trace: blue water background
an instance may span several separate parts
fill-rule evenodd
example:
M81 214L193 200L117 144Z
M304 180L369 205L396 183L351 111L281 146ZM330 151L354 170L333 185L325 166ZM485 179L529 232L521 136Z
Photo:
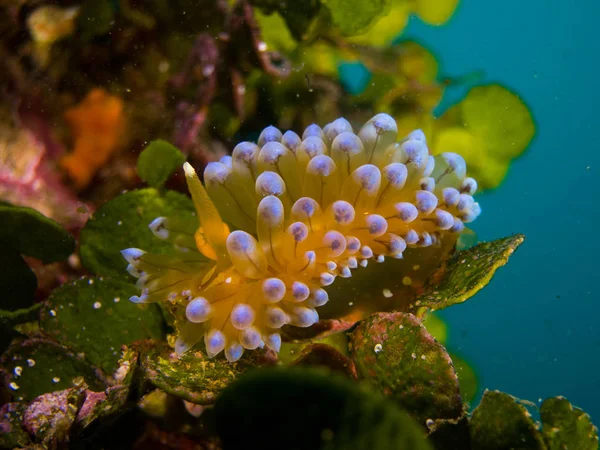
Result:
M412 37L424 44L439 57L442 75L458 76L484 68L487 82L501 82L521 95L532 110L538 126L537 136L525 155L514 162L502 186L498 190L478 196L483 212L474 227L481 240L490 240L518 232L526 234L527 240L484 290L464 304L452 307L441 314L450 324L449 344L470 360L478 371L482 388L498 389L532 401L561 394L591 414L596 423L600 423L600 297L599 293L600 243L598 236L600 220L600 120L598 115L600 80L598 68L600 53L599 21L600 3L596 0L561 1L557 0L505 0L501 2L462 0L456 14L445 27L430 27L413 18L401 38ZM449 93L451 99L461 95L460 89Z

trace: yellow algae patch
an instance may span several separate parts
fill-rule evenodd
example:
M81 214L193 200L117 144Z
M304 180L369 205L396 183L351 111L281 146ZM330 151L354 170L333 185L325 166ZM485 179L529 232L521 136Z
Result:
M465 99L447 111L438 121L432 147L432 154L439 154L450 151L455 152L464 157L472 174L478 181L480 187L486 189L496 188L503 180L513 159L521 155L526 149L535 135L535 124L530 111L517 94L500 85L492 84L473 88Z
M416 0L414 3L414 12L425 22L432 25L442 25L450 19L454 13L459 2L459 0Z
M442 25L450 19L459 3L459 0L393 0L390 11L365 32L357 36L353 36L349 40L356 43L379 47L383 47L387 46L403 31L407 24L410 15L415 14L425 22L432 25Z

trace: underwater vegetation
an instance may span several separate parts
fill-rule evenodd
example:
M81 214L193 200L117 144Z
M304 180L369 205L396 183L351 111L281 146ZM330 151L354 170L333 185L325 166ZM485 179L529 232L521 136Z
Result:
M173 448L201 445L211 448L236 448L249 443L265 448L404 448L408 449L561 448L597 448L597 431L587 415L560 397L545 400L540 407L541 427L526 409L532 405L500 392L486 391L479 406L469 415L459 369L443 345L427 329L431 312L465 301L482 288L524 240L520 234L458 251L453 249L464 226L480 212L471 195L477 187L457 154L429 155L423 134L418 131L398 143L393 119L382 113L352 134L343 119L322 128L308 127L319 136L340 131L320 153L305 159L304 181L298 195L312 191L313 198L286 199L286 181L301 181L302 142L316 141L308 133L293 155L282 151L272 167L261 165L270 148L286 149L284 135L271 127L259 137L262 148L245 141L236 148L251 149L250 159L240 159L240 151L206 166L205 188L188 162L184 168L193 199L164 187L164 182L186 157L166 141L153 141L139 157L138 174L154 187L126 192L98 208L79 235L81 261L92 274L63 284L43 301L23 310L22 306L34 293L15 287L24 296L2 312L3 344L13 340L1 358L6 402L2 408L2 447L11 448L37 443L45 447L99 448L142 447L165 441ZM11 224L1 235L5 248L49 262L66 258L74 250L74 239L57 224L27 207L3 206L4 221ZM352 303L347 290L334 288L339 282L360 283L363 270L374 284L387 279L383 304L373 295L369 303L378 313L331 310L321 318L313 308ZM236 190L236 195L250 195L257 212L254 232L242 229L247 218L233 196L221 216L217 199L233 181L253 184L251 191ZM428 264L432 269L413 285L395 263ZM313 160L330 161L325 167L340 167L339 172L313 173ZM271 419L274 429L265 435L262 424L274 410L286 411ZM230 304L212 294L224 291L232 295ZM297 222L293 218L299 201L313 206L300 210ZM249 161L245 171L236 179L234 168ZM338 190L323 190L322 180L338 185ZM243 431L229 427L232 420L243 425ZM353 143L338 154L340 141ZM294 170L284 171L286 154ZM261 175L277 180L263 185ZM181 292L171 290L182 279ZM397 285L416 291L410 296Z
M446 326L434 312L471 299L526 240L519 234L479 243L469 226L481 212L475 193L500 187L512 161L524 152L536 133L532 115L521 97L501 84L485 82L485 73L445 77L434 55L417 42L397 40L411 13L437 26L450 19L459 1L425 0L312 0L301 2L226 0L219 1L23 0L1 2L0 42L2 97L0 104L0 396L0 448L413 449L598 449L598 434L588 415L561 396L534 404L497 391L486 391L476 406L476 368L446 345ZM449 86L461 86L467 92L462 100L439 114L436 109ZM364 66L365 80L348 79L342 67L359 62Z

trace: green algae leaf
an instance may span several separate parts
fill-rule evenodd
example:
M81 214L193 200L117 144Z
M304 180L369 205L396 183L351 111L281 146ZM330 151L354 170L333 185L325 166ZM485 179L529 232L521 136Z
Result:
M210 359L202 352L193 349L179 356L170 348L165 345L149 344L140 351L140 365L142 378L155 387L175 396L196 404L207 405L214 403L218 393L247 370L259 366L273 365L276 361L275 353L257 350L244 355L240 360L234 363L227 362L224 357L217 357Z
M148 226L155 218L164 216L181 218L195 224L194 231L197 226L193 205L188 196L172 191L161 192L152 188L130 191L106 203L96 211L82 230L80 236L81 245L80 252L83 265L94 274L124 279L131 279L125 270L127 263L121 255L121 250L132 247L140 248L152 253L169 254L175 251L173 246L159 239L153 235Z
M497 84L478 86L471 89L465 98L460 104L461 114L466 128L471 130L478 136L484 140L489 151L499 157L508 158L515 158L523 152L535 135L535 125L530 111L518 95L507 88Z
M480 403L473 413L470 422L470 430L472 445L472 450L503 450L507 449L524 450L545 450L546 448L536 424L524 406L518 403L514 397L498 391L486 391Z
M38 310L42 307L42 303L37 303L27 308L24 308L11 311L4 310L0 310L0 328L5 327L10 327L32 321L37 319L38 315Z
M417 0L415 4L415 13L425 22L432 25L441 25L448 21L458 6L459 0Z
M381 47L389 46L395 38L399 36L406 26L409 18L411 14L416 14L425 22L432 25L441 25L448 21L453 14L460 0L415 0L411 1L401 0L391 0L391 7L384 16L375 21L374 25L365 32L351 37L350 41L356 43L370 46Z
M432 148L435 155L444 152L455 152L461 154L465 159L471 175L476 178L481 189L491 189L497 187L503 180L513 159L521 155L532 141L536 131L534 120L528 107L517 94L498 84L475 86L462 101L444 113L438 122L438 131L434 136Z
M460 154L466 160L470 175L477 178L479 188L488 189L496 187L502 182L509 168L510 160L500 160L494 157L487 152L486 143L478 136L460 126L452 126L441 130L434 135L433 153L437 154L450 151Z
M24 260L17 250L10 248L3 247L0 253L0 285L4 291L0 302L0 310L9 311L13 311L29 307L35 302L35 294L37 287L37 278L29 266ZM0 317L3 317L2 311Z
M543 425L543 435L549 450L575 449L580 450L597 450L599 441L598 438L598 430L592 423L589 416L579 408L573 407L569 401L563 397L555 397L544 400L540 408L540 414Z
M478 387L478 381L476 372L471 365L464 358L460 356L451 349L447 349L459 379L460 391L463 402L468 403L472 401L477 393ZM448 334L447 325L443 319L436 313L428 313L422 319L423 324L429 333L441 344L445 346L448 338Z
M358 34L365 31L377 18L384 16L391 6L392 0L374 0L366 2L362 0L322 0L321 3L328 8L333 22L343 35L350 36Z
M384 47L389 46L393 39L399 35L406 26L411 12L411 3L403 0L393 0L392 5L388 13L386 14L365 32L362 32L355 36L350 37L350 41L360 44L377 47Z
M2 355L2 372L3 380L8 392L16 399L30 401L42 394L65 389L74 386L74 380L82 377L92 390L104 390L104 385L93 368L79 356L63 346L46 339L32 339L14 344Z
M445 345L447 341L448 335L448 327L446 323L438 314L434 313L430 313L423 317L422 321L427 330L440 344Z
M222 392L214 408L215 427L225 450L243 448L315 450L349 450L356 449L385 450L421 450L430 449L419 426L403 411L399 410L394 404L376 394L362 390L359 385L340 375L319 369L293 368L256 370L241 378ZM285 414L277 413L285 408Z
M413 306L416 309L422 307L430 308L436 310L442 309L452 305L464 302L473 296L491 280L496 270L506 264L509 258L525 239L524 235L519 234L489 242L481 243L469 249L456 253L437 273L433 275L428 288L424 294L418 297Z
M296 46L296 41L304 40L314 34L314 29L322 15L321 1L317 0L306 0L294 2L273 2L270 0L252 0L251 3L264 11L264 15L258 8L254 10L255 17L260 27L263 40L274 48L280 51L288 51L293 50Z
M29 435L22 426L23 419L23 415L25 411L25 405L21 403L8 403L0 407L0 430L2 431L0 434L0 448L10 449L24 447L31 442Z
M285 21L293 37L297 40L305 40L310 37L315 35L315 32L319 30L324 15L320 0L306 0L299 2L281 2L280 5L285 6L280 9L280 13Z
M292 51L296 48L297 43L291 35L289 29L281 15L276 12L269 14L262 14L259 10L255 10L254 15L257 22L260 27L262 39L267 45L269 49L287 53Z
M135 287L123 281L99 278L83 278L55 289L44 305L40 315L40 327L42 331L83 356L86 361L110 374L117 368L117 364L122 352L121 347L136 340L151 339L163 340L165 336L165 324L160 310L156 304L140 305L129 302L129 297L139 293Z
M476 372L470 364L463 358L452 351L448 351L459 380L460 391L463 402L468 403L472 402L477 393L479 384Z
M170 143L163 140L154 140L140 153L137 164L137 170L140 178L153 188L161 188L175 170L181 167L186 158L182 152Z
M462 416L463 410L457 375L447 352L426 330L419 319L409 313L378 313L362 321L351 335L351 352L360 378L378 391L391 398L417 419L423 425L430 419L455 419Z
M37 303L29 307L10 311L0 309L0 352L4 352L14 338L20 337L24 337L20 332L15 329L15 326L29 322L36 321L38 317L38 311L42 305L41 303Z
M302 49L302 60L305 65L305 71L308 73L313 73L334 78L338 78L338 65L340 58L338 50L334 47L322 41L317 41L309 46L304 46ZM289 108L289 104L282 102L281 109ZM293 74L290 78L290 82L296 78Z
M39 259L45 264L66 259L75 249L75 238L56 222L46 217L32 208L13 206L1 203L0 208L0 245L4 248L11 248L19 253Z

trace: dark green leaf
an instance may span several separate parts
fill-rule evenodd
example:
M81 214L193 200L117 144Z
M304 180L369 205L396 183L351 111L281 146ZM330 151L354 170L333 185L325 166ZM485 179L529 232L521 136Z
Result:
M426 330L416 317L407 313L380 313L363 320L353 332L351 338L352 355L360 378L379 391L393 399L416 418L423 426L428 419L455 419L462 415L463 409L456 372L446 350Z
M37 311L42 307L42 303L36 303L28 308L15 310L13 311L0 310L0 328L4 326L8 326L12 327L16 325L36 320L38 316Z
M307 36L314 27L315 20L318 19L321 8L321 2L318 0L306 0L299 2L290 2L286 4L286 7L281 9L280 12L290 30L293 37L297 40L306 39Z
M138 293L135 287L125 282L100 278L96 279L83 278L64 285L54 291L40 313L40 328L58 341L84 356L87 361L100 368L107 374L112 374L122 353L121 347L136 340L151 339L163 340L165 336L164 323L161 312L156 304L138 305L129 301L129 297Z
M15 310L14 311L0 310L0 353L5 351L8 347L13 339L24 336L14 328L16 325L23 324L28 322L37 321L38 315L38 310L42 307L41 303L37 303L28 308Z
M544 400L540 408L540 413L543 426L543 434L549 450L577 449L578 450L598 450L598 429L593 425L588 414L580 409L572 406L568 400L562 397L555 397Z
M386 14L391 6L392 0L373 0L369 1L359 0L321 0L322 4L329 9L334 25L337 26L342 34L350 36L359 34L363 32L377 19Z
M523 242L525 237L519 234L489 242L479 244L467 250L459 252L433 276L428 288L424 294L417 298L413 305L414 309L421 307L426 307L437 310L466 301L489 283L497 269L507 263L508 259Z
M0 205L0 244L3 248L10 247L22 254L40 259L44 263L49 263L66 259L75 249L75 241L72 235L66 231L56 222L44 216L34 209L7 205Z
M137 168L140 178L152 187L161 188L175 170L181 167L186 158L184 154L171 144L163 140L154 140L140 153L137 164Z
M0 302L0 310L11 311L30 307L34 302L34 298L37 287L37 278L28 265L23 259L17 250L4 247L0 252L0 286L2 286L3 292Z
M520 405L513 396L497 391L486 391L479 406L474 410L470 423L470 429L472 444L472 450L504 450L508 449L521 450L542 450L546 448L535 423L524 406Z
M168 393L182 398L195 404L212 404L221 390L247 370L259 366L275 364L276 360L274 354L260 350L254 351L246 355L236 363L229 363L222 357L208 358L203 352L191 350L180 356L176 355L174 351L166 346L153 345L152 348L141 351L140 361L144 379L156 387Z
M252 0L251 3L269 15L275 11L280 14L294 39L298 41L304 39L311 34L311 28L322 9L320 0L307 0L296 2L282 2L267 0ZM265 34L264 28L261 34ZM272 30L266 30L267 33Z
M124 279L129 278L126 269L127 264L121 254L121 250L132 247L140 248L149 252L163 254L176 252L173 246L155 237L147 226L155 219L162 216L188 218L192 221L196 221L193 204L187 196L171 191L166 192L161 194L158 190L150 188L126 193L108 202L98 209L82 230L80 235L81 245L80 252L83 265L93 273Z
M64 347L49 340L33 339L13 344L2 356L2 373L7 389L15 399L30 401L42 394L72 387L74 379L82 377L93 390L103 390L104 386L93 369L81 358Z
M321 10L321 2L318 0L306 0L298 2L280 3L280 5L286 5L282 8L279 11L282 16L292 35L297 40L301 40L307 37L316 18Z
M430 448L417 424L405 413L379 395L363 391L358 384L336 374L317 369L286 368L259 370L245 376L223 391L214 408L216 429L221 439L224 450L244 448L314 450L323 449L418 450Z

